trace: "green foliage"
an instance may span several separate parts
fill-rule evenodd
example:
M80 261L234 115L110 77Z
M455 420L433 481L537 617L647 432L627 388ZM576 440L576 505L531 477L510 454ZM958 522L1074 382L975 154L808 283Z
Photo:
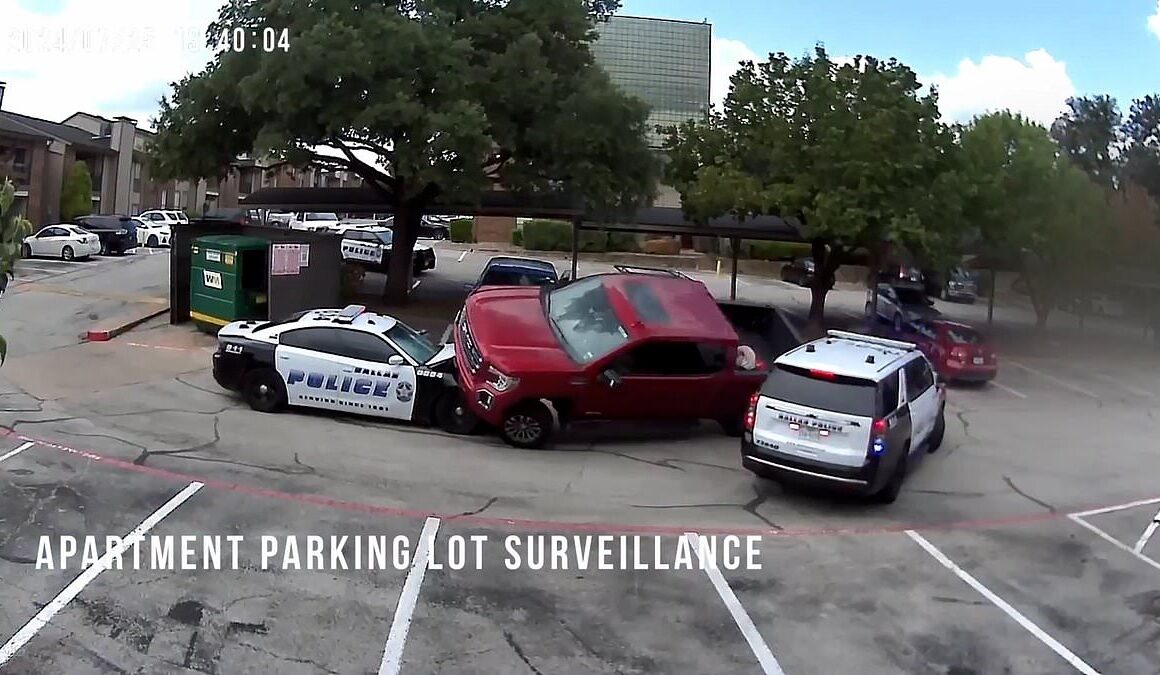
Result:
M1129 180L1145 188L1154 200L1160 200L1160 143L1156 143L1160 135L1160 96L1150 95L1134 101L1122 127L1122 133L1127 143L1127 148L1124 154L1124 173Z
M836 63L820 45L811 55L798 59L775 53L766 62L744 64L731 78L731 89L723 108L706 122L692 122L670 129L665 147L670 154L669 180L681 194L686 212L697 221L728 214L744 217L769 214L800 219L808 238L830 246L815 248L824 259L816 260L823 279L831 276L851 248L883 241L895 242L930 256L949 246L961 227L956 148L952 131L941 122L935 93L924 93L913 71L898 61L859 56L848 63ZM815 294L809 316L820 323L825 292Z
M1051 134L1065 154L1095 182L1109 189L1114 185L1118 167L1116 152L1122 116L1115 99L1105 95L1100 96L1068 98L1067 109L1052 125Z
M69 168L62 185L60 212L62 220L69 221L79 216L91 214L93 184L87 164L81 161L75 161Z
M772 261L789 261L797 258L811 255L811 249L810 244L794 242L760 241L743 242L742 246L749 242L749 250L743 254L752 259Z
M474 221L470 218L460 218L452 220L449 226L451 241L459 243L474 243Z
M523 230L519 227L517 227L512 230L511 237L511 242L513 246L522 247L523 245Z
M6 177L0 185L0 291L6 288L8 281L13 275L14 268L24 238L32 233L32 223L26 219L17 215L12 207L15 200L15 186ZM0 335L0 365L5 360L7 353L7 343Z
M203 71L182 79L162 102L153 147L155 175L163 179L219 175L239 153L266 153L291 162L351 171L395 205L398 248L403 249L418 234L418 215L438 202L475 202L483 191L498 183L523 195L567 191L591 207L612 213L639 205L653 193L658 162L645 141L648 109L643 102L623 94L594 62L588 45L595 39L594 23L619 5L615 0L545 0L510 2L487 0L411 0L405 3L291 2L284 0L228 0L207 34L215 39L225 27L259 31L268 26L287 27L291 46L288 51L219 52ZM404 301L409 289L408 258L401 254L391 258L388 291L391 300Z
M572 251L572 231L571 224L565 221L549 220L529 220L522 225L522 239L524 248L528 250L555 251ZM590 251L592 245L591 238L592 233L581 233L580 242L580 250L585 250L585 244L587 239Z

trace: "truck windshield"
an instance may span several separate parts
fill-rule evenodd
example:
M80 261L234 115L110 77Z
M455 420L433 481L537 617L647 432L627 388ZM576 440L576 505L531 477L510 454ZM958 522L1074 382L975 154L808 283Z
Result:
M402 323L398 323L384 331L384 335L396 345L414 359L418 364L425 364L440 350L431 341L408 326Z
M336 213L321 213L313 212L306 214L305 220L312 221L338 221L339 219Z
M770 373L761 389L761 394L770 398L810 408L875 418L877 406L877 387L873 381L841 376L814 377L807 370L778 364Z
M617 317L599 277L594 277L548 292L547 297L547 314L565 348L575 360L581 363L589 363L608 354L629 340L628 333Z

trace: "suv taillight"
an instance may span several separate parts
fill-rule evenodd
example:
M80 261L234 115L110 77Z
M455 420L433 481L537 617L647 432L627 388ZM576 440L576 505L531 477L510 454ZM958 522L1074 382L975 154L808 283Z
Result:
M871 429L871 433L870 446L868 450L870 456L880 456L886 452L886 437L889 427L888 422L884 419L876 419L872 422Z
M745 430L752 432L755 426L757 407L760 396L760 392L754 392L750 398L748 408L745 417Z

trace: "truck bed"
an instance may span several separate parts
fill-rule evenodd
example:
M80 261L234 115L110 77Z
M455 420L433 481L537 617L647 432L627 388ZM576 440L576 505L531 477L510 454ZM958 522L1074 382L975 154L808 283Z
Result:
M788 318L778 309L770 306L734 301L719 301L717 305L738 334L740 344L749 346L754 349L760 359L768 364L779 356L800 344L788 322Z

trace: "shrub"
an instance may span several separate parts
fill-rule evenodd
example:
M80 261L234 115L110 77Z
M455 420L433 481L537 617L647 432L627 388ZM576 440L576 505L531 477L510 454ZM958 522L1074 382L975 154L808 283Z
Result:
M513 229L511 235L511 241L512 245L519 247L523 245L523 231L518 227Z
M607 232L606 250L610 251L625 252L642 252L642 242L640 236L632 233L618 232Z
M523 224L521 237L525 248L531 250L554 251L571 251L571 223L552 220L531 220ZM584 250L584 233L581 234L581 250Z
M797 258L811 255L811 247L809 243L770 241L750 241L749 246L749 257L753 259L772 261L788 261Z
M473 229L474 221L470 218L460 218L452 220L449 226L451 241L459 243L474 243L474 234Z
M60 216L63 221L70 221L79 216L87 215L92 212L92 199L91 195L94 186L86 163L82 161L75 161L70 167L64 178L61 195Z

